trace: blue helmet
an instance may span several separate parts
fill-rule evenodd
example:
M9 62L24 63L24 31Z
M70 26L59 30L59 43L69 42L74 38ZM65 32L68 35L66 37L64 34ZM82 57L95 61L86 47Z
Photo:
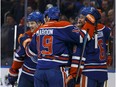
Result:
M99 20L101 17L101 15L97 9L93 7L86 7L82 8L82 10L80 11L80 15L81 14L85 16L89 14L92 14L90 15L94 16L95 20Z
M39 12L37 11L35 12L33 12L28 15L27 20L28 21L34 21L44 23L43 15Z
M46 15L51 19L59 19L60 15L60 9L59 11L58 7L52 7L48 9L44 12L44 15Z

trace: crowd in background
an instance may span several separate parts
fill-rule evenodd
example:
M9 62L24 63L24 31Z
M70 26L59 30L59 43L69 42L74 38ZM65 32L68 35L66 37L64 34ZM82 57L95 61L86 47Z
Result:
M78 14L81 8L85 6L92 6L99 9L101 13L101 23L105 24L106 25L112 29L112 40L113 38L111 45L113 53L112 56L114 61L115 61L114 52L114 48L113 50L114 44L114 35L115 23L114 17L115 19L114 6L115 0L27 0L27 5L26 12L27 10L27 15L33 11L38 10L42 13L44 13L45 9L47 9L47 6L54 5L52 6L57 6L59 7L61 11L61 15L60 20L65 20L69 21L73 24L75 25L77 21L78 17ZM14 47L13 49L14 40L14 25L18 25L17 38L19 34L24 32L25 18L25 0L1 0L1 23L2 27L1 32L1 62L3 66L6 65L4 66L8 65L8 66L12 64L13 56ZM113 68L114 66L114 62L113 63ZM18 42L17 45L18 47Z

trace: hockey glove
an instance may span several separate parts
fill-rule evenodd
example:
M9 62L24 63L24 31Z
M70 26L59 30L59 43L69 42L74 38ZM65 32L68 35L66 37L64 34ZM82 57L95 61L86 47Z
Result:
M76 80L77 72L78 68L72 67L71 66L69 73L70 74L66 80L67 87L74 87L79 84L80 84L81 73L82 71L80 68L80 73L79 73L77 81Z
M18 75L19 71L17 70L15 70L11 68L9 70L8 78L9 84L14 85L18 78Z
M108 55L107 61L107 65L110 66L112 65L112 59L111 55Z
M86 30L88 30L89 37L88 41L89 40L94 36L95 26L91 24L88 22L86 22L82 28L82 30L88 31Z
M80 84L80 78L79 76L76 82L76 77L72 77L72 75L69 75L67 79L68 80L67 85L67 87L74 87L79 84Z

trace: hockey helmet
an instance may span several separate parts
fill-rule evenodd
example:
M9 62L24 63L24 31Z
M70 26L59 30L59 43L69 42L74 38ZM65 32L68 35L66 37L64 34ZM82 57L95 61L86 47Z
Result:
M42 15L39 11L35 11L37 12L33 12L28 15L27 20L28 21L34 21L44 23L43 17L43 13Z
M48 9L44 12L44 15L46 15L51 19L59 19L60 13L60 9L59 11L58 7L52 7Z
M88 7L83 7L81 11L80 10L80 14L85 15L83 16L87 16L88 14L92 14L90 15L94 16L95 20L99 20L101 18L101 14L99 12L96 8L90 6Z

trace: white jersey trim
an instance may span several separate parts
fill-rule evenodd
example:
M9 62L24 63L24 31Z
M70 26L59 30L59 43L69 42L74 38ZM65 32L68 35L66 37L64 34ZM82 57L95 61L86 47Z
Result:
M38 61L42 61L40 60L47 61L53 62L64 63L68 63L68 61L64 61L56 60L44 59L38 59Z
M24 64L22 65L24 66L30 70L37 70L32 68L31 68L27 66Z
M22 60L23 61L16 59L18 58L14 58L14 61L21 62L25 62Z
M96 71L102 71L107 72L109 70L99 69L86 69L88 70L84 70L81 72L85 72Z
M76 56L72 56L72 59L80 60L80 57ZM85 61L87 59L83 57L82 56L82 61Z
M71 67L78 67L78 65L74 64L72 64ZM81 65L80 68L83 69L84 67L84 65Z
M31 74L24 71L21 71L24 73L30 76L34 76L34 74Z
M106 61L105 63L89 63L83 65L106 65Z

